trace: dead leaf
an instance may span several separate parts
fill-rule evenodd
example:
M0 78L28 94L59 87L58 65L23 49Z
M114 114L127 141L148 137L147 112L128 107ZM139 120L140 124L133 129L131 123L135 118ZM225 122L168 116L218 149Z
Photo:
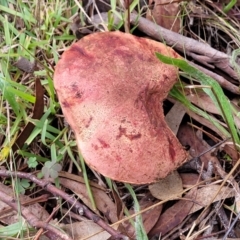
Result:
M205 141L199 138L196 134L195 130L190 126L186 124L181 126L178 132L178 138L182 145L186 146L186 145L190 146L190 148L189 152L192 157L196 157L200 155L203 152L209 149L210 147ZM209 160L210 161L218 163L218 159L214 156L211 155L211 151L205 154L200 158L206 168L207 168Z
M180 176L177 171L174 171L165 178L154 184L150 185L149 186L149 190L154 197L161 200L165 200L171 198L171 199L175 199L181 197L181 193L183 190L182 181Z
M212 100L205 92L201 91L197 91L197 93L193 93L186 95L187 99L200 108L208 112L216 114L220 114L220 112L216 105L217 104L214 104Z
M239 158L239 154L237 150L236 152L235 146L234 148L233 142L227 142L227 143L222 145L224 146L220 148L225 151L230 157L233 162L233 165L237 162Z
M157 234L159 235L161 233L162 237L163 236L168 232L170 231L182 222L189 213L191 209L193 206L197 190L198 189L194 188L187 193L184 198L187 200L180 200L171 207L166 210L160 217L158 221L151 231L150 230L149 236L151 237Z
M7 212L5 217L5 215L3 215L4 210L9 208L9 206L1 201L0 202L0 211L2 214L0 217L0 221L5 224L9 225L13 223L15 223L19 221L19 214L17 213L13 210L8 211L8 214ZM24 206L26 207L37 217L42 220L46 220L49 216L48 212L38 203L34 203L28 206ZM0 192L3 192L8 195L13 197L14 199L14 193L12 188L6 186L0 182ZM20 194L19 197L21 203L24 204L22 203L33 201L33 199L27 196Z
M214 202L216 202L220 200L232 197L234 197L234 190L231 188L227 186L223 186L220 190L220 185L213 184L215 185L207 185L203 187L198 189L196 195L196 202L198 202L194 204L189 214L193 213L199 210L204 207L205 207ZM216 198L212 201L215 196L216 194Z
M174 105L167 114L166 113L165 119L169 127L176 136L177 134L178 130L184 116L186 112L186 107L185 109L184 105L179 102L175 102Z
M27 59L24 57L20 57L17 61L17 62L13 64L15 66L21 70L28 73L32 73L34 71L36 63L35 65L35 62L31 62Z
M118 219L122 219L122 218L124 214L124 204L117 192L114 190L112 190L112 194L116 207L117 211L117 215Z
M189 101L190 101L200 108L210 113L216 114L220 115L220 111L217 107L216 104L214 104L212 100L206 93L202 91L199 91L196 93L189 94L185 97L187 97ZM235 112L234 117L234 121L237 127L240 128L240 119ZM233 103L231 101L232 106L235 108L236 112L240 112L240 108Z
M193 186L197 184L199 180L199 174L191 173L180 173L180 178L181 176L183 186L184 188L188 188Z
M180 28L180 19L178 15L180 10L178 2L171 1L167 0L149 0L149 5L153 6L153 10L148 10L146 19L156 22L159 25L167 29L171 30L175 32L179 32Z
M107 232L103 230L100 226L93 222L89 220L90 221L74 222L76 223L67 224L65 225L61 224L61 227L70 237L71 235L74 240L81 240L85 239L90 240L104 240L108 239L111 235Z
M93 194L97 209L110 221L113 223L117 222L118 220L117 214L117 210L116 206L106 193L102 190L94 187L91 187L92 192ZM63 178L58 179L60 180L61 185L69 189L75 193L89 208L93 210L92 205L88 196L87 189L84 183L77 182L69 179Z
M189 116L190 117L198 122L200 122L202 125L207 127L213 131L217 134L223 139L225 138L225 135L210 121L193 112L186 108L186 110ZM174 103L177 101L170 97L168 97L168 101L169 100ZM219 120L215 118L212 115L213 120L219 122Z

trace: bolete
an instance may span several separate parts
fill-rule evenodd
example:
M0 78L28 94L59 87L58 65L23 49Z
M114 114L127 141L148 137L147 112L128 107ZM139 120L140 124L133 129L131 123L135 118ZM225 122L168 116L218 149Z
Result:
M81 39L64 52L56 67L54 77L54 85L65 117L75 134L78 146L87 164L93 169L114 180L136 184L152 183L165 177L183 163L186 159L186 153L177 139L165 122L162 104L169 91L177 80L178 69L172 66L161 63L155 55L155 51L175 58L180 57L175 51L161 43L120 32L104 32L91 34Z

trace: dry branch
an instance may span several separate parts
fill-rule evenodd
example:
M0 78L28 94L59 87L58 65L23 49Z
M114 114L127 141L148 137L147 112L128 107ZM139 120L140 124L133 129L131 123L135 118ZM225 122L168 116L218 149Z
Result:
M1 192L0 196L0 200L11 207L16 211L18 212L19 210L21 211L21 215L25 218L30 225L37 228L42 228L47 231L45 234L47 236L51 239L54 240L54 239L73 240L69 236L62 231L61 231L50 224L43 221L37 218L28 208L21 205L21 208L19 208L19 204L16 199L14 199L3 192Z
M151 21L139 16L132 12L130 20L133 25L137 25L140 30L152 38L165 43L170 46L188 56L200 64L205 66L211 69L218 69L225 73L234 79L240 80L238 75L232 67L230 61L230 57L226 54L211 47L209 44L192 39L171 31L160 26ZM240 94L238 87L231 83L221 76L205 68L199 66L190 62L194 66L205 73L213 78L223 87L232 92L236 94ZM101 13L101 17L98 15L93 16L92 23L97 27L102 24L106 23L108 18L107 13ZM119 21L115 15L114 23L117 24ZM102 23L102 18L105 21Z
M226 54L213 48L206 43L200 42L177 33L173 32L158 25L142 17L138 18L137 14L131 13L131 23L137 22L139 29L148 35L154 38L171 46L175 49L191 57L195 60L209 67L210 65L214 69L215 67L225 72L231 77L235 79L239 79L238 75L231 66L230 61L230 57Z
M48 181L46 180L37 178L36 176L30 173L20 172L14 172L6 170L0 170L0 176L3 177L14 177L28 179L35 183L47 191L51 193L55 196L58 196L62 198L72 205L75 210L81 215L85 215L87 218L91 220L97 224L105 230L115 239L121 240L121 239L125 240L129 239L124 235L112 228L106 223L97 215L93 213L84 205L80 203L73 197L64 192L53 185ZM0 200L1 200L7 204L15 209L14 205L10 205L13 203L17 204L11 197L7 198L4 198L4 196L2 192L0 195ZM46 223L38 221L38 223L37 227L47 229L46 227ZM23 216L26 217L25 213L22 213ZM66 238L60 238L63 239L68 239ZM49 231L51 229L49 228L48 228Z

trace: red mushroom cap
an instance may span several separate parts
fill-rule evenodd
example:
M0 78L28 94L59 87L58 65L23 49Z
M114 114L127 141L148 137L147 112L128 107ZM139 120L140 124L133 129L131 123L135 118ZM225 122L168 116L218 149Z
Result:
M56 67L54 77L54 85L65 117L75 134L78 146L85 160L90 167L111 179L136 184L152 183L165 177L183 163L187 158L186 153L177 139L165 122L162 106L163 101L174 84L177 80L178 69L172 66L161 63L155 55L155 51L178 59L178 54L164 44L148 39L136 37L130 34L118 32L105 32L88 35L72 45L62 56Z

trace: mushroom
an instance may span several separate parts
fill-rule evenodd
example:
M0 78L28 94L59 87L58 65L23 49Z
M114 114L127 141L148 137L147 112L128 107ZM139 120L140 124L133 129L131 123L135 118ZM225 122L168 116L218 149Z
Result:
M166 124L162 107L163 101L174 84L177 80L178 69L173 66L164 64L157 59L155 52L176 58L180 57L175 51L161 43L144 38L140 38L135 36L117 31L90 34L72 45L69 49L64 52L56 67L54 77L54 84L64 116L74 132L79 149L86 162L90 167L103 175L115 180L135 184L143 184L155 182L165 177L183 163L187 157L186 153L174 134Z

